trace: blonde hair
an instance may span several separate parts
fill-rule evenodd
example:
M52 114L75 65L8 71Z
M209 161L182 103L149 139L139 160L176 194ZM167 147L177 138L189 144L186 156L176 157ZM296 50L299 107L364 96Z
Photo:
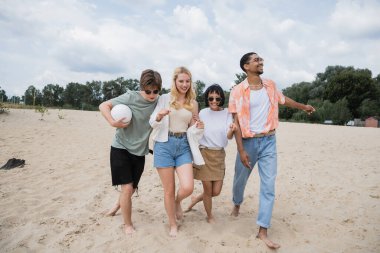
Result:
M185 102L183 106L186 109L191 111L193 108L193 100L197 97L193 88L192 77L191 73L187 68L183 67L177 67L174 71L173 75L171 91L171 96L170 107L172 107L176 109L178 109L182 106L177 102L177 99L179 95L179 93L176 86L176 81L178 77L179 74L187 74L190 78L190 86L188 90L185 95Z

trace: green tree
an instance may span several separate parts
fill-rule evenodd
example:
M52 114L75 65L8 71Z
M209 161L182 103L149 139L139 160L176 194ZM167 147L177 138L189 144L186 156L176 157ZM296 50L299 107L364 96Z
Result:
M244 73L239 73L235 74L236 78L234 81L236 85L237 84L238 84L245 80L247 78L247 74L243 72Z
M41 105L42 103L42 99L43 97L41 92L32 85L30 85L25 92L24 99L25 99L24 101L26 105L33 105L33 106L37 105Z
M322 85L318 86L314 85L314 82L313 82L309 92L309 98L312 99L323 99L323 96L325 92L325 87Z
M286 88L282 91L284 95L298 102L306 104L310 98L309 95L310 91L312 88L312 84L308 82L303 82L299 83L296 83L291 86ZM297 113L298 111L297 109L281 106L279 110L279 116L280 118L288 120L292 118L294 113ZM302 118L302 122L303 121L307 119L307 116L304 120L304 117L301 113L294 118L293 117L293 121L295 118L300 119Z
M348 67L336 66L334 67L330 66L325 70L326 86L324 99L327 99L334 103L344 98L347 98L348 108L355 118L359 116L358 109L362 101L367 98L374 99L375 90L375 85L373 80L371 71L367 69L355 69L352 67Z
M139 80L135 79L126 79L128 80L123 80L121 83L122 90L122 94L124 93L128 90L137 91L140 89L140 84Z
M325 121L326 120L332 120L334 108L333 102L332 104L329 100L324 100L321 107L317 108L315 113L318 115L321 120L321 123Z
M63 98L64 88L58 85L59 84L53 85L54 84L49 84L45 86L42 91L43 103L46 106L63 106L64 102Z
M87 102L93 106L99 106L99 105L102 101L102 82L100 81L94 81L94 80L90 82L86 82L86 84L87 90L89 94L89 99L88 97Z
M229 101L230 95L230 91L228 91L224 90L225 97L225 101L224 106L226 108L228 108Z
M123 92L121 84L123 82L123 78L117 78L119 79L109 81L105 81L103 84L102 92L103 94L103 100L105 101L118 96L124 93L125 93L125 91Z
M166 94L170 92L170 89L169 89L162 87L161 92L159 93L164 94Z
M333 108L332 119L335 125L336 124L343 125L351 119L352 119L352 115L348 107L348 102L346 98L344 98L339 100L334 104Z
M19 104L21 100L22 99L18 96L13 96L7 101L14 104Z
M3 89L2 90L0 85L0 87L0 102L7 102L8 98L5 91Z
M194 85L195 95L197 96L196 100L199 102L203 102L203 92L206 86L207 85L203 82L199 80L198 80L196 81L195 81Z
M205 106L205 104L203 100L203 93L206 85L205 84L205 83L199 80L198 79L195 83L194 87L196 95L196 100L199 104L199 109L204 108Z
M86 86L82 84L78 83L68 83L66 87L64 93L64 100L65 104L69 105L74 108L79 109L81 109L86 101L85 98L88 96L89 92Z
M280 106L279 109L279 118L282 119L288 120L292 118L293 116L297 111L297 109L292 108L284 106Z
M298 83L291 85L293 86L288 87L283 90L283 94L288 97L298 102L306 104L307 102L310 98L309 94L311 89L312 89L312 84L308 82L300 82L302 83Z
M380 106L379 102L375 100L374 100L367 99L363 100L358 110L360 114L360 118L363 119L365 119L372 116L380 116Z

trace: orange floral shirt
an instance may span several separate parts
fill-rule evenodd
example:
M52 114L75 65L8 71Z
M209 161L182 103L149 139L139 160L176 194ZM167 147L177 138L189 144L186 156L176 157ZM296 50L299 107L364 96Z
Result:
M248 82L246 78L244 81L234 87L231 92L229 100L229 104L228 109L230 113L235 113L237 114L243 138L248 138L252 137L256 134L250 131L250 90ZM285 104L285 96L277 89L275 84L272 80L266 79L262 79L263 85L267 92L270 102L270 106L267 120L264 129L262 133L266 133L277 128L279 123L278 116L279 111L278 104Z

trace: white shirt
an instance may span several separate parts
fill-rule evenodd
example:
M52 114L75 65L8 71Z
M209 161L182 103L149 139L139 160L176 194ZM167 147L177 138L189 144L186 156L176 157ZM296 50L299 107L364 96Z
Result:
M199 144L207 147L224 148L226 147L228 143L227 134L229 127L232 122L232 116L226 108L220 111L214 111L209 108L205 108L200 111L199 115L200 119L204 122L204 132L203 137L199 140Z
M270 107L270 103L269 98L267 92L264 87L259 90L251 90L250 93L250 130L255 133L258 134L262 133L264 131L268 116Z

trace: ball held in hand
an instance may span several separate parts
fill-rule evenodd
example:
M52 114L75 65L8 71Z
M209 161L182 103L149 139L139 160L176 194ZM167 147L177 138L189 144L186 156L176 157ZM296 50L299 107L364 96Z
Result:
M132 112L130 108L126 105L122 104L120 104L113 106L113 108L111 110L111 115L114 120L120 120L121 118L125 118L123 121L123 123L129 123L132 118Z

